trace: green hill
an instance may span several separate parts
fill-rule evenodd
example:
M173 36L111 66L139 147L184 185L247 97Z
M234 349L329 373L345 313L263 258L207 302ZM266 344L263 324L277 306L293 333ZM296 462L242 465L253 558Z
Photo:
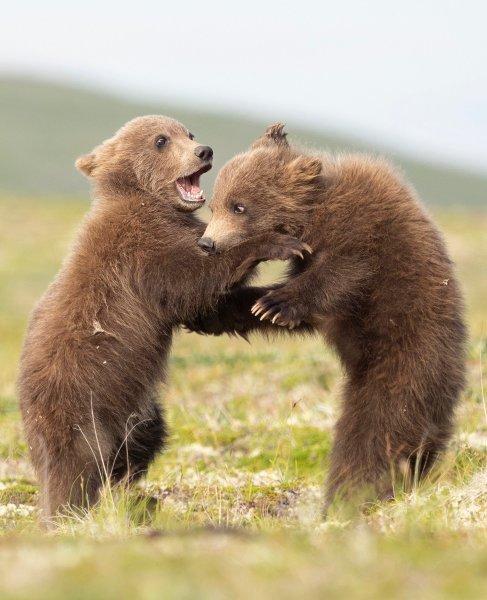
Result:
M216 171L229 157L247 147L251 142L269 124L240 117L208 113L164 103L143 104L82 89L43 82L0 77L0 192L24 196L74 196L87 195L88 183L73 167L76 156L88 151L103 139L110 136L124 122L137 115L156 113L168 114L181 120L196 134L198 139L213 146L215 150L215 168L207 177L206 188L209 193ZM401 165L413 182L426 203L434 205L455 205L469 207L479 206L487 201L487 177L412 160L395 154L391 157ZM314 147L333 150L367 149L374 150L373 146L339 137L319 134L287 124L293 139ZM279 121L280 115L276 114L274 119Z

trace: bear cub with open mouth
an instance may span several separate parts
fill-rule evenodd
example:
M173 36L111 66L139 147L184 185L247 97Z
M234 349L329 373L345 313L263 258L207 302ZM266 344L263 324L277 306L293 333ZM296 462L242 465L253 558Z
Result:
M130 121L111 138L77 161L78 168L94 182L94 200L73 250L34 311L25 341L19 377L19 396L25 432L34 466L40 480L45 518L49 518L65 505L90 506L96 501L103 481L135 480L143 474L164 443L166 427L158 402L157 385L164 380L173 329L214 305L220 294L246 277L260 260L287 259L305 252L307 245L289 236L275 233L253 236L218 256L211 257L196 245L206 226L192 214L204 201L199 177L212 167L212 148L198 144L185 126L175 120L160 116L145 116Z

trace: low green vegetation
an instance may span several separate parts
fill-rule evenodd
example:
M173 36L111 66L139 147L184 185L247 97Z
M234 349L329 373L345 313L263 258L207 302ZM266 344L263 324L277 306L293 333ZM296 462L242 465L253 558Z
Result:
M15 380L24 329L32 307L57 269L88 202L1 198L0 211L0 597L48 599L101 598L267 599L272 598L485 598L487 594L487 414L485 395L487 344L486 213L439 211L435 214L445 233L465 287L471 336L468 359L468 385L459 408L457 432L436 474L411 494L399 492L396 502L371 506L363 515L352 517L337 510L326 523L319 518L322 489L338 405L342 373L334 355L316 337L303 340L281 338L273 344L254 336L250 344L234 338L207 338L181 332L174 342L168 385L160 390L172 431L168 450L153 464L146 481L129 492L106 489L101 505L82 515L72 513L47 533L39 524L37 483L30 466L16 401ZM263 278L276 277L278 266L267 266Z

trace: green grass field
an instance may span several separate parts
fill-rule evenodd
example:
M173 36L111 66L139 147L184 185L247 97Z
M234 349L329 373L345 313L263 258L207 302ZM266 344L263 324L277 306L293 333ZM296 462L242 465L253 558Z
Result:
M65 518L53 532L45 533L38 524L36 481L30 466L16 402L15 379L23 333L31 309L60 264L88 202L16 199L0 198L0 595L1 599L130 598L238 599L301 598L398 598L402 599L487 598L487 417L482 378L485 383L487 347L487 212L436 211L435 216L444 230L466 291L471 336L468 361L468 385L459 409L457 432L436 475L409 496L399 493L396 502L371 507L369 513L351 519L339 511L325 524L318 518L342 375L336 360L317 338L271 343L254 337L251 345L235 339L202 337L182 332L175 341L170 366L170 381L161 394L171 427L170 447L153 465L146 481L129 496L108 490L100 507L83 517ZM271 277L276 269L271 265L264 276Z

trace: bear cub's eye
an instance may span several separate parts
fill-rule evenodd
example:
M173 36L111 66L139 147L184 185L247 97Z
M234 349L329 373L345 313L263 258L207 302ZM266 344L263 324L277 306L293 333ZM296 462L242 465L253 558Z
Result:
M155 141L155 146L159 149L161 148L167 143L168 139L164 136L161 135L157 137Z
M189 132L188 136L190 140L194 140L195 137L193 133Z
M241 204L235 204L233 208L234 213L237 214L242 214L245 212L246 208Z

